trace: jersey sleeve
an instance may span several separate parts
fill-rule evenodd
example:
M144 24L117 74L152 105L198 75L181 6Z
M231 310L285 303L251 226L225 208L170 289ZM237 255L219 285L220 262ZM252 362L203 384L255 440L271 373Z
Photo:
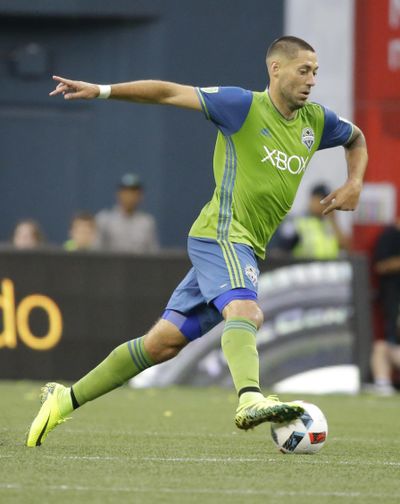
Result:
M249 112L253 97L252 92L238 87L212 87L210 88L196 88L197 93L201 104L202 109L207 119L211 120L221 131L225 135L231 135L240 130Z
M353 132L353 124L345 119L341 118L334 112L328 108L322 106L324 113L324 127L318 151L319 150L345 145L349 140Z

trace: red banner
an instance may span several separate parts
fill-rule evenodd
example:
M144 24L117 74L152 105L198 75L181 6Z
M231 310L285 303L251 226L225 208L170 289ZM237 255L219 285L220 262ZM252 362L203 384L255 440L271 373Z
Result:
M356 36L355 59L355 93L354 98L355 122L363 131L367 139L369 155L369 162L366 180L370 182L390 182L397 188L397 211L399 215L400 173L400 0L356 0ZM371 253L378 235L382 229L381 225L366 224L354 226L354 245L357 250L364 250ZM378 305L374 302L374 327L375 337L382 337L382 321L379 315ZM372 275L372 283L376 284L376 278Z
M367 137L370 159L367 180L372 182L385 181L391 182L400 190L400 0L357 0L356 21L355 82L355 121L362 129Z

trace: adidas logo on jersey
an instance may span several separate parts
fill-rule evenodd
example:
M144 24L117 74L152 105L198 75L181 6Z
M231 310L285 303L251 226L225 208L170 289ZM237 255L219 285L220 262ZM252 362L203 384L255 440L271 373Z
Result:
M265 128L261 129L261 134L268 137L272 137L272 135L269 130L268 128Z
M290 174L296 175L301 173L305 171L309 159L308 155L305 159L304 157L295 155L289 156L285 153L276 149L270 151L267 146L263 146L266 153L265 157L261 159L261 162L269 162L276 168L283 171L288 170Z

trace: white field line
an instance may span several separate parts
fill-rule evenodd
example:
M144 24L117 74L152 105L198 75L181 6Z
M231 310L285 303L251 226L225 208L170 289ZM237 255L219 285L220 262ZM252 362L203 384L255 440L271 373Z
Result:
M385 466L400 467L400 461L381 461L377 460L373 461L357 460L330 460L322 459L317 455L316 457L304 456L300 457L293 455L283 455L278 458L273 458L251 457L246 458L240 457L148 457L126 456L83 456L75 455L67 456L43 455L43 458L54 460L71 460L94 461L106 462L111 461L154 462L191 463L248 463L283 463L289 460L292 463L304 465L322 465L320 464L335 466L369 466L374 467ZM15 457L12 455L0 455L0 459Z
M190 433L176 432L172 433L164 431L163 432L153 431L124 430L117 430L97 429L91 431L91 433L110 436L111 435L119 436L118 435L139 437L143 436L172 437L199 438L197 437L206 438L228 438L235 436L244 435L239 430L228 433ZM87 435L89 431L82 429L75 429L66 427L62 431L75 434L82 434ZM251 433L253 437L265 438L265 434L263 435Z
M149 487L117 487L113 486L109 487L70 485L51 485L35 486L23 485L15 483L0 483L0 489L21 491L26 490L33 490L83 492L112 493L116 492L133 494L142 493L167 494L195 494L218 495L268 496L283 497L287 496L292 497L345 497L365 499L366 497L381 498L398 498L398 494L390 493L368 493L357 491L352 492L344 491L296 491L240 489L215 489L193 488L184 489L180 488L167 488L163 487L159 488Z
M81 456L63 456L61 457L46 455L46 458L77 460L122 460L165 462L188 463L188 462L199 463L241 463L245 462L262 463L280 463L285 461L288 457L301 465L310 464L345 465L364 466L396 466L400 467L400 461L386 461L342 460L338 461L328 460L322 460L318 457L312 459L307 456L300 457L288 455L277 458L264 458L260 457L256 458L228 457L129 457L131 456L123 457Z
M97 429L90 432L94 434L111 436L124 436L137 437L146 436L164 438L168 437L195 438L216 438L220 439L225 438L240 437L251 436L252 440L256 439L265 440L269 440L269 428L261 434L253 432L240 432L239 430L226 433L187 433L177 432L172 434L168 432L128 430L117 430ZM338 441L350 444L356 443L358 444L364 442L369 445L381 445L382 441L390 441L390 445L400 445L400 437L397 439L393 439L393 436L386 436L380 435L380 437L375 439L366 437L348 437L328 436L329 443ZM83 434L88 435L87 430L63 427L63 433ZM21 428L0 428L0 430L10 432L20 432Z
M258 434L254 432L247 432L233 431L229 433L175 433L152 431L133 431L115 430L97 429L91 432L97 434L111 436L132 436L136 437L147 436L164 438L167 437L198 438L230 438L238 436L243 437L248 436L254 439L269 440L269 429L261 434ZM373 439L366 437L346 437L328 436L329 442L345 442L351 444L364 442L370 445L382 445L382 440L390 441L391 446L398 444L400 444L400 439L395 439L391 436L380 436L380 438ZM62 431L75 434L88 434L88 430L74 429L66 427Z

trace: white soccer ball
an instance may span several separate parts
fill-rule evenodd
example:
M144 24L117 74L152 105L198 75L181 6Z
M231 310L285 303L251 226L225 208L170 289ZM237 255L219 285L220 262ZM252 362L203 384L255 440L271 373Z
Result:
M328 433L328 428L327 421L323 413L316 405L302 401L293 401L297 404L301 405L305 411L302 416L288 423L273 423L271 426L271 435L274 442L282 453L309 454L313 454L319 451L325 443Z

